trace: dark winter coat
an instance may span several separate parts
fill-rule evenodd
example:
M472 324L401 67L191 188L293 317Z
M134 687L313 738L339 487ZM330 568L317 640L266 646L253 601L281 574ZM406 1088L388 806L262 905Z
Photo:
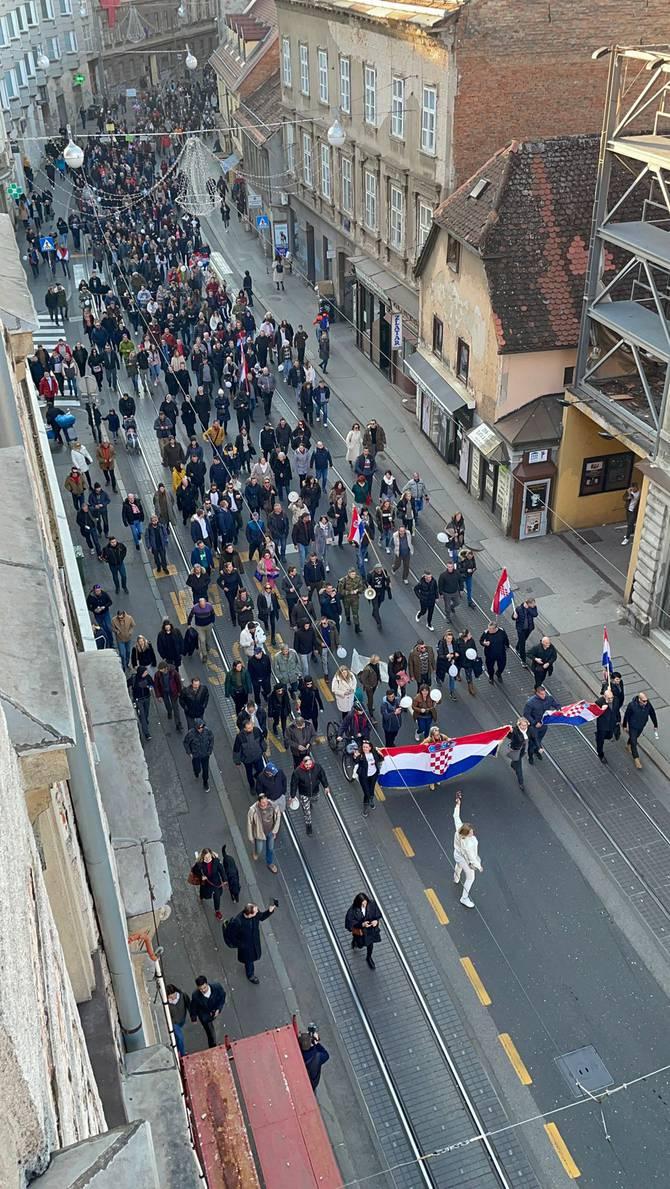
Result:
M260 932L260 923L268 919L271 914L268 910L256 913L253 917L247 917L241 912L235 919L234 931L237 938L237 959L242 964L258 961L262 955Z
M650 718L655 729L658 730L658 722L655 710L650 701L644 705L640 703L637 696L631 700L626 709L623 722L624 729L628 729L632 730L637 734L641 733Z
M361 908L355 908L351 906L347 912L345 920L345 929L352 934L353 948L364 948L369 945L381 942L381 935L379 926L363 928L363 921L381 921L381 913L375 902L369 899L364 913Z
M215 890L221 889L226 882L226 878L224 868L219 858L213 858L208 871L208 865L203 862L196 862L191 869L193 873L199 876L201 880L200 889L200 899L211 899Z
M292 773L290 786L291 796L307 797L311 800L315 800L318 796L319 788L323 787L324 789L328 787L328 781L323 768L320 763L315 763L310 769L306 768L302 762Z
M212 981L209 985L211 993L209 998L205 997L198 988L192 993L190 1004L190 1017L192 1021L211 1022L215 1017L216 1012L221 1012L226 1000L226 993L221 984Z

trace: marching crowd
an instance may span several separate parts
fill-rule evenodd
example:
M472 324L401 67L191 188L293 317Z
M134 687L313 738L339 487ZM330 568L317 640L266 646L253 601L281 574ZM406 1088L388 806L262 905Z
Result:
M183 676L184 661L196 652L205 665L216 647L212 631L222 614L239 633L239 655L226 674L224 692L235 710L236 732L231 757L244 771L253 800L245 823L252 855L276 875L275 842L286 808L301 808L307 835L313 834L312 805L330 784L315 750L324 713L322 679L328 682L339 714L338 739L355 744L354 765L366 818L374 807L383 746L395 746L404 716L412 716L416 741L441 742L436 687L455 701L460 684L473 697L484 670L491 685L502 684L510 645L506 629L495 619L477 636L453 623L461 602L473 609L476 554L467 544L465 517L457 510L440 536L445 567L411 578L417 527L430 496L418 472L401 485L389 464L385 429L374 419L354 422L345 439L349 483L336 474L326 439L330 391L324 377L330 350L328 313L320 310L312 332L255 306L251 276L233 293L213 274L200 221L177 206L177 180L170 170L171 141L113 138L87 141L85 170L76 181L72 211L55 232L56 243L87 249L94 266L79 288L81 330L65 335L76 321L65 312L63 336L51 352L39 344L28 363L56 444L70 449L71 466L64 482L83 543L110 576L93 583L86 597L99 646L118 649L144 738L151 739L153 707L162 704L205 791L216 740L207 718L210 693L205 680ZM128 605L127 549L147 547L158 573L168 573L179 533L189 536L187 587L193 600L183 629L165 618L154 641L139 632ZM515 610L516 654L530 673L531 693L508 739L508 757L523 790L523 759L532 764L543 759L544 712L558 705L545 687L556 665L557 650L547 635L528 648L538 612L530 596ZM374 652L357 673L346 664L345 627L361 634L361 609L368 605L377 632L384 633L383 609L398 587L413 582L417 624L435 634L434 615L439 605L447 623L434 647L422 638L386 657ZM165 474L148 506L134 491L118 498L116 468L118 447L137 448L137 402L150 399L157 405L153 429ZM637 738L655 712L645 694L638 694L624 711L624 683L616 672L604 686L596 737L599 757L605 764L604 743L627 729L632 757L640 768ZM218 921L223 887L237 903L241 886L235 863L224 849L203 851L189 876L203 900L211 900ZM168 988L178 1042L187 1015L202 1022L209 1043L215 1043L214 1022L226 998L223 988L202 976L192 996ZM252 984L260 951L260 926L277 905L264 912L250 904L223 931ZM372 946L379 940L380 910L362 893L353 902L345 927L373 970ZM461 902L468 908L474 873L481 869L474 830L460 821L458 801L455 813L455 880L464 876ZM81 390L93 444L93 455L64 421L59 399ZM149 131L178 116L176 107L145 108L138 125ZM268 757L271 733L291 754L291 777ZM278 383L296 412L293 425L273 408ZM109 529L113 515L127 541ZM312 343L321 362L319 377L312 360ZM222 214L228 185L219 181Z

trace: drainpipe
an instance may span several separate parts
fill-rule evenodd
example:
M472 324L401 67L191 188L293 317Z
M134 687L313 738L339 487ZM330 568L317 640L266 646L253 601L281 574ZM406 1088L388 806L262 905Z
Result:
M67 752L71 777L69 785L88 876L90 883L105 954L109 969L121 1027L127 1051L133 1052L147 1047L142 1019L140 1001L127 939L127 924L112 869L107 835L102 817L98 791L92 773L92 759L86 731L81 716L81 706L71 673L69 677L74 727L75 746Z

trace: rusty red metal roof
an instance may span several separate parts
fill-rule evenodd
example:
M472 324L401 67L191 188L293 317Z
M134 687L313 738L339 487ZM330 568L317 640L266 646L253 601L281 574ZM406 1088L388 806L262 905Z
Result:
M239 1099L228 1055L224 1045L214 1048L184 1056L182 1065L187 1096L193 1119L197 1147L206 1176L208 1189L261 1189L248 1137L247 1127Z
M249 1121L261 1170L267 1189L339 1189L343 1184L316 1098L311 1086L294 1028L289 1025L233 1042L231 1046L235 1064L235 1073Z

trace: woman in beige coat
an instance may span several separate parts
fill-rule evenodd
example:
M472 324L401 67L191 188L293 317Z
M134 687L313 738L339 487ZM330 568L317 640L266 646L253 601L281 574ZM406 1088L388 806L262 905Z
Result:
M353 706L357 682L355 674L346 666L339 666L332 680L331 687L337 706L343 717L350 712Z
M363 437L360 424L356 421L349 432L347 433L345 441L346 445L346 458L352 470L355 462L362 452L363 442Z

